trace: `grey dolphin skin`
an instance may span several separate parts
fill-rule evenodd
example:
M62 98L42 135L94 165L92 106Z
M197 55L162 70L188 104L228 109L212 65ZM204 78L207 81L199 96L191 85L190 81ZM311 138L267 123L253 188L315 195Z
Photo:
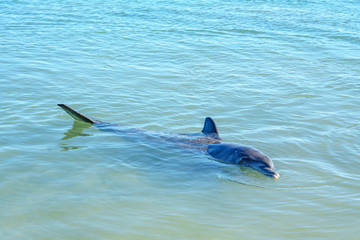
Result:
M154 140L160 142L169 142L178 144L179 146L191 149L201 150L221 162L245 166L256 170L267 176L278 179L280 176L275 170L272 160L258 150L250 147L232 143L223 142L219 135L215 122L209 117L205 118L204 126L201 132L196 134L177 134L157 133L134 128L129 128L121 125L103 122L87 117L64 104L58 104L62 109L75 119L84 122L91 124L100 130L105 131L113 132L117 134L135 136L140 136L148 140Z

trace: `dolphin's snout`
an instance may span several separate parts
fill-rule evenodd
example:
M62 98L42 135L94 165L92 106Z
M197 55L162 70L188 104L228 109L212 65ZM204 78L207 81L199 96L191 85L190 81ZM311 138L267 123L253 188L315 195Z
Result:
M267 176L268 176L275 179L279 179L280 175L279 173L278 175L278 173L274 171L274 169L266 167L266 168L255 169L258 170Z
M275 179L279 179L280 178L280 174L279 174L275 172L274 172L271 177Z

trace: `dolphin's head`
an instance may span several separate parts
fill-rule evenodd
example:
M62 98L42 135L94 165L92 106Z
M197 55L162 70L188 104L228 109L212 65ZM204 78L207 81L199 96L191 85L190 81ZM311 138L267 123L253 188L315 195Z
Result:
M252 168L262 173L267 176L277 179L281 176L279 174L275 172L275 169L272 160L268 157L259 151L255 149L251 148L247 148L242 151L240 151L241 162L240 163L245 166Z
M229 163L237 164L249 167L254 169L262 173L267 176L277 179L281 176L275 172L275 170L273 163L270 158L265 155L259 151L253 148L236 144L230 143L218 143L214 144L209 144L208 146L207 153L215 158L223 161Z

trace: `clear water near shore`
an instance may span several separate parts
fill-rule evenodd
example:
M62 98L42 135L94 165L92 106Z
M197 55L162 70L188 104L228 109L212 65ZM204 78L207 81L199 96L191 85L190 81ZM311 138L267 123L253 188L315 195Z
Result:
M13 1L8 0L0 2L0 147L0 239L277 239L358 239L358 222L360 211L359 123L360 89L360 4L356 1L154 1ZM216 162L202 154L149 142L130 141L75 122L58 107L56 103L66 103L88 116L101 120L154 131L189 133L200 132L205 116L214 117L223 140L256 147L271 157L282 178L275 181L246 168Z

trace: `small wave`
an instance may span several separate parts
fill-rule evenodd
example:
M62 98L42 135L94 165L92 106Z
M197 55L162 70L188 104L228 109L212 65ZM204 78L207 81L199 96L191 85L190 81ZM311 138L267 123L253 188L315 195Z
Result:
M233 166L233 168L229 168L221 170L220 172L216 173L216 177L221 180L227 181L240 184L257 188L277 190L287 190L285 191L294 190L301 190L315 188L315 189L320 188L324 186L330 186L339 184L342 180L340 176L334 175L333 173L325 172L320 169L317 172L315 167L308 167L311 169L300 168L294 164L292 169L283 169L277 172L282 176L277 180L264 176L260 173L254 170L243 167Z

